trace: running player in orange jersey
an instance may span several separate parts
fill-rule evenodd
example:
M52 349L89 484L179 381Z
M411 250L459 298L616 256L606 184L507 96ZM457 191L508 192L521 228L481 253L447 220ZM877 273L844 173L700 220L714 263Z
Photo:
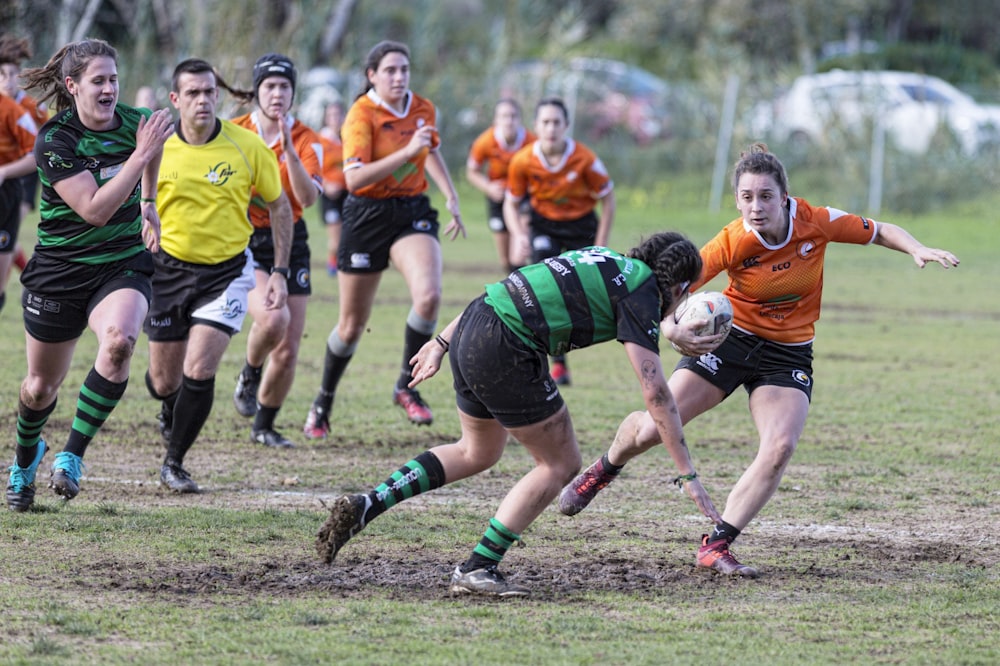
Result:
M311 259L307 228L302 216L303 209L314 204L320 195L322 151L318 135L301 121L290 115L297 75L294 63L284 55L272 53L258 58L253 70L253 79L256 110L234 119L234 124L255 131L277 156L283 188L290 202L294 221L290 256L288 268L276 268L269 209L258 197L252 197L249 212L254 229L249 247L255 261L256 285L249 295L249 312L253 321L247 340L246 362L238 378L234 394L234 402L240 415L255 418L251 430L251 440L269 447L290 448L295 444L275 430L275 419L292 386L305 323L307 302L311 291L310 267ZM281 272L286 277L288 297L284 308L269 308L266 304L268 275L272 272Z
M30 116L38 129L49 120L49 110L47 104L38 102L20 87L19 82L22 63L33 56L27 39L5 34L0 37L0 94L9 97L19 104ZM37 169L32 168L30 172L20 177L21 189L20 220L24 220L29 213L35 209L39 182ZM27 259L20 242L15 242L13 264L20 270L24 269Z
M366 60L367 87L351 106L343 127L344 173L349 193L343 207L342 233L338 256L339 318L327 341L321 387L307 417L303 432L310 438L323 438L329 433L329 416L337 386L358 345L369 318L381 276L391 263L403 276L413 300L406 324L400 375L393 390L393 402L404 409L411 423L430 424L433 415L416 390L409 387L412 377L409 361L434 335L441 298L442 266L438 216L426 194L428 174L446 198L446 207L452 218L443 232L453 240L466 232L460 217L458 196L439 148L436 107L410 90L410 61L408 48L399 42L383 41L371 49Z
M564 102L558 98L544 98L537 104L535 114L536 142L518 151L511 160L508 175L508 186L504 203L504 219L511 234L512 255L523 257L530 251L530 262L536 263L567 250L578 249L592 245L607 246L615 213L613 183L601 161L592 150L568 136L569 114ZM551 370L553 379L560 385L570 385L570 376L565 356L552 357ZM525 229L517 209L526 196L530 201L530 225ZM600 217L594 213L599 201L602 207Z
M696 558L697 565L729 575L757 577L757 569L740 563L728 547L773 496L803 431L811 401L814 327L819 317L825 252L830 243L874 244L911 255L918 268L935 261L947 269L960 263L951 252L926 247L901 227L851 214L834 208L813 206L803 199L790 197L784 165L762 144L755 144L742 154L734 169L733 186L740 217L725 227L700 250L704 265L701 278L690 286L693 292L724 271L730 280L724 292L734 306L734 326L730 335L713 351L709 351L720 336L693 336L691 327L676 326L668 317L662 331L684 355L668 382L684 424L719 404L742 384L749 396L749 408L760 438L757 456L732 489L720 521L702 540ZM649 412L634 412L623 421L609 451L569 484L560 495L560 511L571 516L583 510L601 489L612 481L625 463L661 441ZM673 479L680 486L694 478L690 475Z
M21 61L29 51L25 40L17 40L5 35L0 38L0 310L4 304L6 296L5 290L18 247L17 238L24 211L22 206L24 179L37 171L32 151L39 126L28 110L16 101L18 92L23 94L18 85Z
M343 148L341 132L345 111L343 103L339 100L327 104L324 111L324 125L318 132L323 149L322 192L320 200L323 225L326 231L327 241L327 271L330 276L337 275L337 254L340 241L343 203L347 195L347 187L343 171Z
M509 233L503 218L503 203L506 190L509 163L515 153L535 140L535 134L524 127L521 120L521 108L515 100L504 97L495 105L493 123L474 140L467 159L466 174L469 182L486 195L488 226L492 232L501 264L507 274L524 263L511 262ZM522 226L527 226L527 221L523 221ZM525 206L520 210L526 214Z

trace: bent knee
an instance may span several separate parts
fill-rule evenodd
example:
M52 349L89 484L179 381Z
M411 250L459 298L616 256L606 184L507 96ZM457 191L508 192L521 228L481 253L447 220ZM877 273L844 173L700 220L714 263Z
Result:
M136 341L135 337L127 335L119 329L114 328L108 330L102 344L102 350L113 366L118 367L127 366L134 352Z
M767 442L762 442L760 451L758 455L772 468L778 473L782 472L792 457L796 449L797 442L793 440L774 440Z

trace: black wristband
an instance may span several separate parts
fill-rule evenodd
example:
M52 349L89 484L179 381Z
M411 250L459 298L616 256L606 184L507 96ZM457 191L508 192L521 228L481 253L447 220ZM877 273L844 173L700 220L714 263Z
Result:
M435 337L435 341L442 347L445 352L449 352L450 343L444 339L440 334Z

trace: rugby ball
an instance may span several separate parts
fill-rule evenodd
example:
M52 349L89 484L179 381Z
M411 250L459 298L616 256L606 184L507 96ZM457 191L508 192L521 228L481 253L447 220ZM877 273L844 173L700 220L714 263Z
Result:
M695 331L698 335L704 336L722 333L727 337L731 330L733 321L733 311L732 306L728 298L720 292L714 291L704 291L689 295L685 302L680 305L681 310L674 315L677 323L693 320L707 320L703 326Z

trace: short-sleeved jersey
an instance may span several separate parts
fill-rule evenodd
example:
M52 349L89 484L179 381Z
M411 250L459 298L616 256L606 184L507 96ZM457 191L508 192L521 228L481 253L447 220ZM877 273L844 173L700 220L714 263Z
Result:
M323 150L322 177L322 181L340 184L339 185L346 190L346 181L344 177L343 166L343 145L339 137L335 139L319 133L319 137Z
M11 98L0 95L0 164L8 164L21 158L32 151L38 131L38 126L28 112L20 105Z
M597 201L607 195L613 188L613 183L602 161L587 147L567 137L565 152L557 164L551 167L541 152L541 143L536 142L519 150L512 158L509 169L507 195L516 201L520 201L526 196L530 196L531 207L541 216L551 221L564 221L575 220L594 210Z
M875 221L833 208L812 206L803 199L789 197L789 227L786 239L778 245L769 245L740 218L730 223L702 248L703 271L699 282L692 285L692 292L725 270L730 280L724 292L734 307L734 325L738 328L775 342L786 344L804 344L814 340L815 323L820 317L825 252L829 243L870 244L879 233Z
M99 188L116 176L135 148L139 118L150 113L119 103L114 111L120 122L117 128L105 131L93 131L83 125L74 109L67 109L57 114L40 129L34 148L41 187L37 252L59 260L89 264L102 264L129 257L145 250L141 237L140 188L137 180L130 195L113 214L106 224L100 227L89 224L59 196L53 184L85 172L90 173Z
M592 246L581 250L570 251L514 271L502 281L486 286L486 300L501 320L532 348L551 355L560 355L574 349L583 348L612 339L634 343L658 353L661 296L653 272L646 264L603 247Z
M522 126L513 142L508 143L500 130L495 127L490 127L482 132L474 141L470 149L467 162L468 167L477 170L486 164L486 175L489 180L507 180L510 162L516 152L535 141L536 135Z
M14 100L27 111L39 128L49 120L50 115L47 105L43 103L39 104L35 99L27 95L23 90L19 90Z
M161 222L161 247L173 257L191 263L213 265L229 259L243 252L247 246L253 228L249 220L248 211L252 191L256 190L264 202L272 202L282 194L282 181L276 156L257 134L226 120L219 120L215 135L203 145L187 144L177 131L165 142L159 174L157 207Z
M321 163L323 150L317 133L297 119L288 114L286 121L290 124L292 141L306 171L314 182L318 191L322 189ZM278 159L282 185L291 203L293 220L297 221L301 219L303 207L295 196L291 186L286 159L279 136L269 146ZM254 191L249 209L250 219L255 228L270 228L270 214L266 202ZM255 132L263 139L258 123L258 112L254 111L232 120L235 124Z
M432 103L410 91L403 112L398 113L382 100L373 89L356 100L347 113L342 129L344 168L345 172L377 161L399 150L408 144L416 130L428 125L436 126L436 109ZM388 177L352 192L357 195L379 199L415 196L424 192L428 187L425 172L425 161L430 150L437 150L441 140L435 131L430 149L423 149L416 156L399 167Z

